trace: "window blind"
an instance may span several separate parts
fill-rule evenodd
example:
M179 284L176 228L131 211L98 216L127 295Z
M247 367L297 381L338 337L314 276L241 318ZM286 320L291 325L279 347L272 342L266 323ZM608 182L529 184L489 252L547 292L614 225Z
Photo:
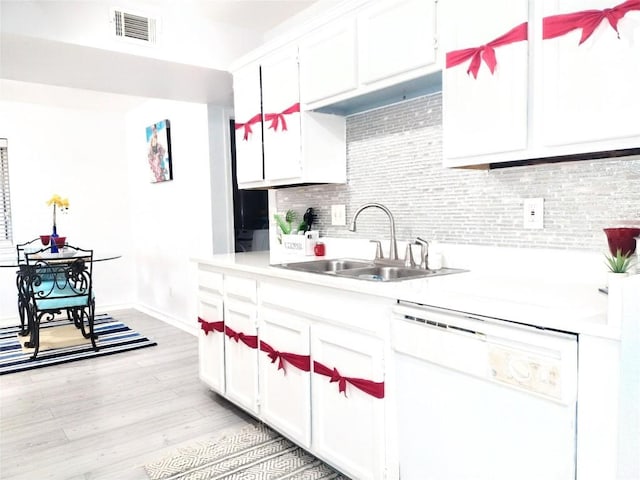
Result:
M12 240L11 212L10 203L9 174L8 155L8 144L7 139L0 138L0 185L1 189L0 200L0 243Z

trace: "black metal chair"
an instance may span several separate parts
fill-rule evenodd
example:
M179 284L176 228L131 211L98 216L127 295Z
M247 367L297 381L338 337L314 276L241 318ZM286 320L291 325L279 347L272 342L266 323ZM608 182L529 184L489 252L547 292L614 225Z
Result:
M22 287L26 294L27 300L26 308L28 323L28 332L22 336L31 335L25 346L35 349L31 358L35 359L38 353L40 344L40 326L43 321L53 320L56 314L66 310L75 326L81 331L84 338L90 339L93 349L97 351L96 338L94 331L95 300L92 282L93 251L67 245L62 253L51 253L51 246L34 252L25 252L26 265L22 266Z
M43 248L39 237L30 241L16 245L18 270L16 278L16 284L18 295L18 310L20 322L20 335L25 336L29 333L27 315L28 293L25 291L24 284L21 279L21 275L26 265L25 251L36 251L39 249Z
M16 245L17 255L17 262L20 266L20 264L26 264L25 250L32 252L44 248L39 237L34 239L27 242Z

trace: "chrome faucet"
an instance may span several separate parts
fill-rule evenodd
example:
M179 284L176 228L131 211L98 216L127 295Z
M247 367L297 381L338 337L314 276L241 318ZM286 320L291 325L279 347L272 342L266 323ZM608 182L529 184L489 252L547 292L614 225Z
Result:
M364 210L368 208L373 207L378 208L384 211L387 215L389 219L390 223L390 247L389 258L393 260L398 260L397 250L397 246L395 232L395 224L393 216L389 209L385 206L381 204L377 203L368 203L359 207L356 211L353 216L349 227L349 231L356 232L356 220L360 213Z
M417 237L416 241L415 242L416 244L421 245L421 256L420 267L424 269L428 269L428 258L429 252L428 254L429 245L428 241L421 238L422 237Z

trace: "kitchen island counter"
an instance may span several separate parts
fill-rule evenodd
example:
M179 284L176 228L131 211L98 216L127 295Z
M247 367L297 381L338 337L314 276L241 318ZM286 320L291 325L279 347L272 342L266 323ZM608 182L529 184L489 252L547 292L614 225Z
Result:
M207 258L193 258L196 262L229 271L245 273L264 278L274 278L374 295L387 298L460 311L473 314L540 327L615 339L620 335L619 326L607 324L608 296L600 291L598 283L584 283L563 281L552 278L544 280L523 275L497 275L479 271L470 271L448 275L392 282L378 282L296 271L271 265L269 252L250 252L246 253L212 255Z

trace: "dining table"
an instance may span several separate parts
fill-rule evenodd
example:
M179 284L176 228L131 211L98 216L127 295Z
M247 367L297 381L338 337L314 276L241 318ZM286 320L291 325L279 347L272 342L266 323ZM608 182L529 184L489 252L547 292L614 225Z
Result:
M20 334L24 336L28 335L30 327L27 316L28 292L27 280L29 276L30 269L35 268L31 265L28 265L24 258L20 259L16 256L0 258L0 268L16 268L16 277L15 282L17 295L18 313L20 321ZM73 262L77 258L86 258L86 253L75 251L63 247L57 252L53 253L44 251L31 257L34 260L40 260L45 261L49 264ZM98 263L122 258L122 254L110 253L102 253L95 254L95 251L92 257L92 263ZM24 249L25 253L35 254L41 250L45 250L41 247L33 247Z

